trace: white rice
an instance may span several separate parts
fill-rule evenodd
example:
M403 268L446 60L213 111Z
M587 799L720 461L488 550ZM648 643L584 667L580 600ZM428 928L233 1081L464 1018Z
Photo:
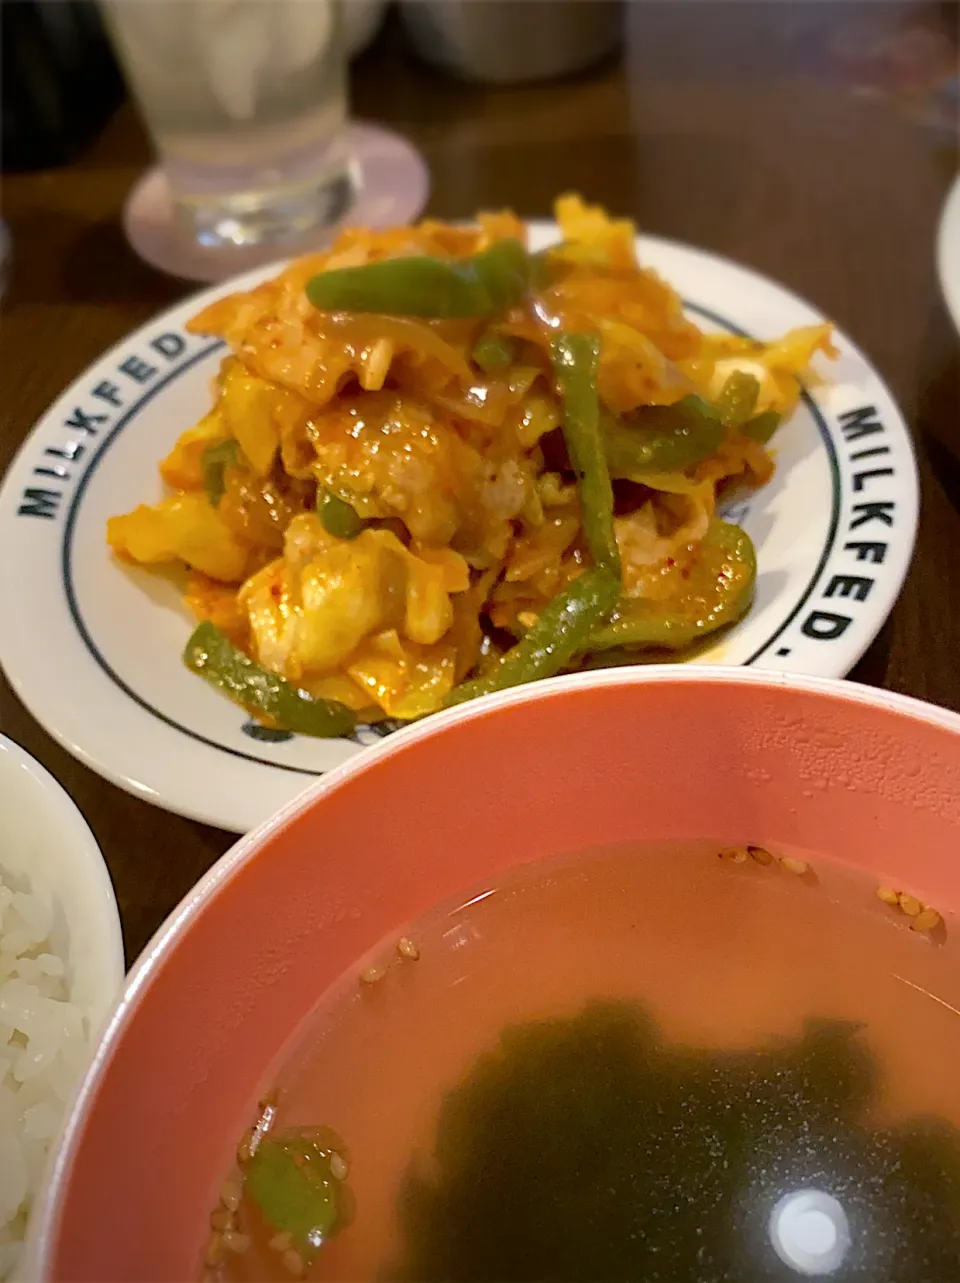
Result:
M0 871L0 1281L10 1276L18 1258L31 1201L38 1187L48 1150L58 1131L66 1104L89 1057L89 1019L87 1010L69 1001L67 963L51 945L55 909L50 895Z

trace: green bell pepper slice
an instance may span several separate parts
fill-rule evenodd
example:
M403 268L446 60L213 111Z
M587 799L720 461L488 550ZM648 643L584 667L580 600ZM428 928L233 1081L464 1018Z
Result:
M337 1155L342 1156L342 1147L334 1134L324 1131L309 1133L305 1131L284 1137L268 1136L262 1139L243 1170L243 1193L257 1206L268 1225L277 1233L288 1233L298 1250L308 1263L325 1243L342 1227L344 1216L345 1188L333 1174L332 1165Z
M592 632L584 651L598 651L614 647L658 647L672 649L682 648L741 618L750 606L756 577L756 554L750 537L738 526L714 518L698 549L689 575L680 594L663 601L623 600L612 618Z
M492 373L506 369L514 362L517 349L515 341L508 337L496 334L489 331L481 335L474 345L471 354L472 361L486 373Z
M745 436L763 445L768 444L782 422L782 416L778 411L768 410L749 418L742 426L741 430Z
M554 597L522 639L503 656L498 666L486 675L464 682L449 694L444 705L451 706L488 694L556 675L566 667L615 608L620 594L620 580L606 568L594 568L586 571Z
M599 337L587 334L566 334L551 342L551 358L563 398L563 434L569 456L577 478L583 528L589 549L596 566L606 568L619 579L620 573L620 558L614 529L612 485L600 429L600 412L597 385L597 374L600 346Z
M183 656L184 662L189 669L250 713L268 718L275 728L321 738L332 738L349 734L356 726L356 717L352 710L337 701L315 699L280 676L252 660L231 642L222 631L209 621L202 621L188 640Z
M355 312L440 319L486 317L501 313L519 304L528 292L530 277L530 258L524 246L513 238L495 242L490 248L466 259L443 259L425 255L413 255L383 260L352 268L335 269L318 274L307 283L306 292L313 306L325 312Z
M643 482L645 475L679 472L714 454L723 442L724 426L715 408L697 395L690 395L675 403L663 406L646 406L633 413L628 421L603 415L601 425L603 445L610 474L613 478Z
M760 385L756 377L744 371L734 371L725 381L717 399L716 408L724 424L738 427L743 425L754 413L759 395Z
M231 438L210 445L204 450L201 460L201 470L204 487L211 505L218 507L225 491L225 472L228 467L236 466L240 458L239 444Z
M353 506L324 487L318 487L316 499L316 510L324 529L330 534L340 538L351 540L357 537L365 527L365 523Z

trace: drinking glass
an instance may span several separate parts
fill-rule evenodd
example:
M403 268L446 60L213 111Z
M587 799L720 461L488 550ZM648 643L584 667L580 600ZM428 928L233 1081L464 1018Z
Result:
M168 180L177 221L195 243L210 249L280 244L335 225L352 201L352 178L345 130L347 115L346 70L339 7L335 0L101 0L101 7L130 90L137 101Z

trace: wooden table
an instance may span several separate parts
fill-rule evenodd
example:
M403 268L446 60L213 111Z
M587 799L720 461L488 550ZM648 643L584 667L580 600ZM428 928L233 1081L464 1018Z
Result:
M853 677L960 709L960 344L938 298L933 252L938 211L958 164L949 140L909 119L886 99L857 95L831 65L831 43L843 28L886 29L917 4L688 3L633 5L623 59L567 83L499 90L453 84L411 61L393 25L354 70L355 114L380 120L405 133L422 149L433 174L430 214L463 218L478 208L511 205L522 215L544 215L557 191L574 189L638 219L643 229L715 250L765 272L816 302L861 344L888 380L914 432L921 458L923 516L914 567L892 619ZM0 327L4 395L0 407L0 471L55 395L109 345L192 288L145 267L126 247L117 222L123 198L150 155L134 110L124 107L82 159L66 169L5 178L1 204L13 236L15 260ZM129 959L134 957L180 897L233 840L225 833L164 813L106 783L66 753L39 728L0 680L0 726L50 768L76 799L101 843L117 887Z

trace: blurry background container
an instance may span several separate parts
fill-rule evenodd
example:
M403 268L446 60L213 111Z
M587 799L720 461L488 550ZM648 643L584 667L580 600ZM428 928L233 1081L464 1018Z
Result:
M341 5L344 47L348 56L352 58L362 52L372 41L376 35L383 20L387 6L387 0L340 0Z
M88 0L0 0L0 90L2 94L2 162L4 171L44 167L68 162L95 136L123 98L123 82L95 6Z
M621 39L622 12L619 0L401 0L401 13L413 48L422 58L463 79L494 84L520 83L557 77L586 68L615 50Z

